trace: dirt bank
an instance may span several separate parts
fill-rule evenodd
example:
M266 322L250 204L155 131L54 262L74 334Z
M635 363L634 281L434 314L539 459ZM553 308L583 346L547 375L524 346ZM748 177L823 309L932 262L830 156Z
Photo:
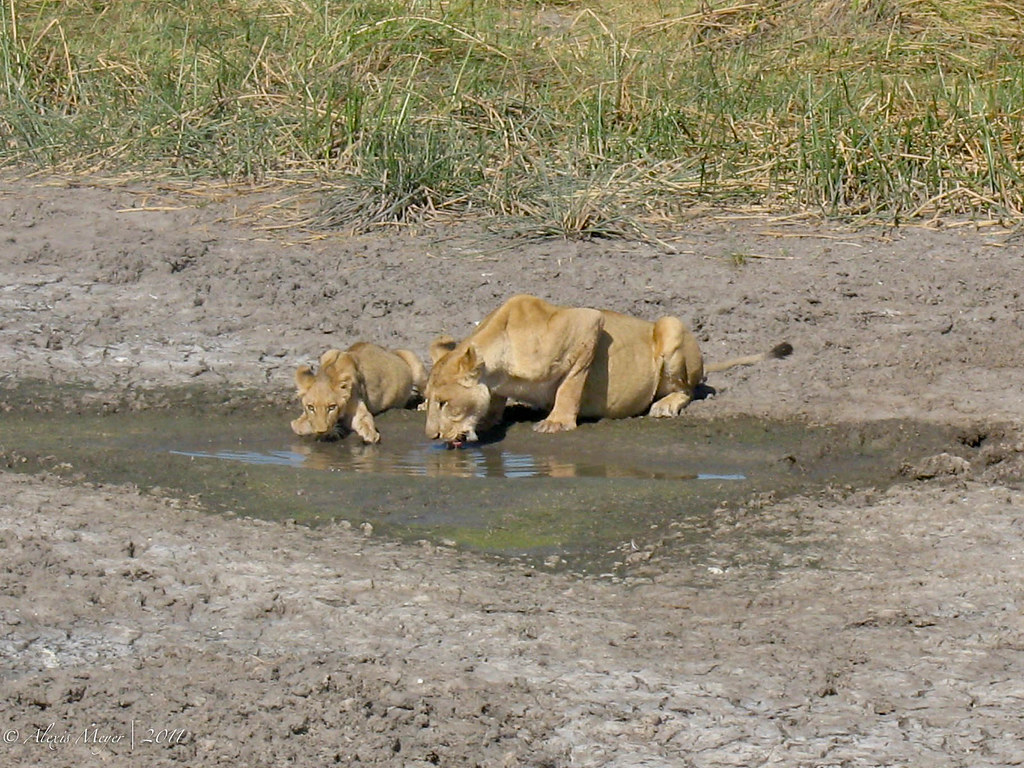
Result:
M718 397L692 404L683 419L766 414L823 421L905 418L957 425L964 438L951 452L909 471L906 483L889 490L839 488L779 501L768 495L720 511L698 548L683 536L638 557L622 580L582 579L487 560L433 544L401 545L342 526L317 529L211 516L187 501L116 487L0 472L0 755L11 765L123 764L129 755L144 765L807 765L1007 766L1024 762L1018 717L1024 693L1024 493L1024 363L1024 243L1012 232L960 228L844 231L800 221L729 215L700 217L655 245L612 242L522 244L478 229L452 227L351 238L277 226L278 194L91 187L8 179L0 193L0 366L6 407L20 406L28 381L77 386L38 398L60 428L61 410L97 403L143 406L174 403L168 388L197 385L239 405L290 398L292 367L361 337L426 353L428 340L441 331L459 335L511 292L526 292L643 315L677 314L697 330L710 360L793 342L792 359L713 376Z

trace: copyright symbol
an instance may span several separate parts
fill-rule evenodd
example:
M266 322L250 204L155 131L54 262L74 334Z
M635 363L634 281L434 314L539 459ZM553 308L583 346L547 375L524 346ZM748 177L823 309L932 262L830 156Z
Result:
M4 744L12 744L18 741L20 733L15 729L11 729L3 732L2 737Z

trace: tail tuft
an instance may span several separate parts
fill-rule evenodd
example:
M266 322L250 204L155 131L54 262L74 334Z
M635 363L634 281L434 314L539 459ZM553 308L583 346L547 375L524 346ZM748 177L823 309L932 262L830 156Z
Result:
M787 342L784 342L777 345L769 352L769 356L773 358L780 359L787 357L793 352L793 348L791 344Z

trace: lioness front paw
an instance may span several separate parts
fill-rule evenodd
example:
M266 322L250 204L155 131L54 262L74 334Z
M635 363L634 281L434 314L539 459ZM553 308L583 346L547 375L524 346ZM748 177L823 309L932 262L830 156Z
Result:
M533 430L542 433L554 433L573 430L577 427L575 423L567 423L545 419L534 425Z

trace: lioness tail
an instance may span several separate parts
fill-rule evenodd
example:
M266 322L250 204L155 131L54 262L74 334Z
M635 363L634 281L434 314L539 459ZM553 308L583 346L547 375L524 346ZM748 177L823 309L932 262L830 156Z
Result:
M705 365L705 373L709 373L723 371L741 365L752 365L772 358L779 359L787 357L793 352L793 348L791 344L786 341L777 345L767 352L753 355L739 357L724 361Z

